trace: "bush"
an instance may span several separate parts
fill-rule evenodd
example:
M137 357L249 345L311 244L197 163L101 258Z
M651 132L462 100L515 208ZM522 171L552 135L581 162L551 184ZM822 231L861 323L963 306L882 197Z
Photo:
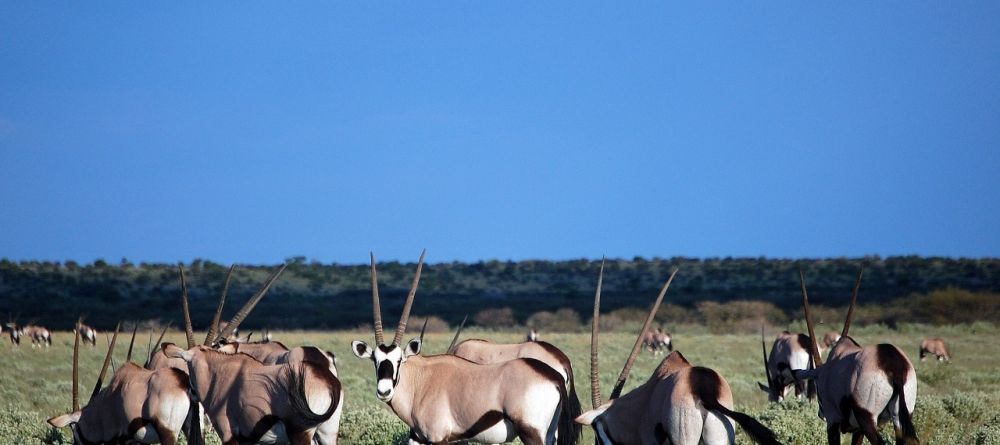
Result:
M526 324L529 328L533 328L540 331L557 332L575 332L579 331L581 327L581 323L579 315L574 310L567 308L563 308L553 312L544 311L535 313L528 317Z
M339 443L358 445L398 445L408 443L409 427L392 413L380 406L375 406L354 410L344 410L339 437Z
M427 321L426 332L429 333L446 333L450 331L450 325L441 318L433 315L431 316L414 316L409 319L407 331L410 332L419 333L422 326L425 320Z
M787 319L783 311L778 308L772 303L768 302L739 300L725 303L707 301L698 303L696 307L704 323L709 327L710 331L717 333L752 332L759 331L762 320L779 325L786 324Z
M494 308L481 310L474 316L473 320L476 325L486 328L507 328L515 326L517 323L512 309L508 307L498 309Z

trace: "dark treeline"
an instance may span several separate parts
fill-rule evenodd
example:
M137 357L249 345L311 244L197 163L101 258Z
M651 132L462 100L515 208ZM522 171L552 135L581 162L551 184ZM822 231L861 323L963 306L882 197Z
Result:
M815 305L844 306L862 262L868 263L861 295L867 305L947 288L989 293L1000 291L1000 259L964 259L908 256L795 260L759 258L691 258L608 260L605 272L603 310L648 306L673 266L680 269L666 302L686 308L707 301L754 300L771 303L790 313L796 313L800 304L798 269L803 269ZM21 323L36 321L55 329L68 329L81 313L89 323L105 330L119 320L151 320L180 325L180 282L177 264L133 264L124 260L114 265L100 260L90 264L0 260L0 313ZM436 315L453 324L484 309L510 307L520 323L536 312L570 308L583 315L590 311L599 261L582 259L567 261L484 261L473 263L439 263L425 265L414 315ZM368 265L329 265L294 257L287 259L289 267L244 326L249 327L328 329L355 327L372 320ZM186 265L195 328L203 329L212 315L228 266L201 260ZM385 262L378 265L385 321L392 325L398 315L415 268L413 263ZM225 314L230 317L278 265L240 265L234 277Z

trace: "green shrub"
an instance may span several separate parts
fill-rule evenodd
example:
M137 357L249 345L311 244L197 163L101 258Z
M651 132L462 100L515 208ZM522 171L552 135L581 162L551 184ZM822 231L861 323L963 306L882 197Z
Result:
M409 431L408 427L392 413L380 406L373 406L355 410L345 410L341 421L340 438L341 443L355 445L397 445L407 443Z

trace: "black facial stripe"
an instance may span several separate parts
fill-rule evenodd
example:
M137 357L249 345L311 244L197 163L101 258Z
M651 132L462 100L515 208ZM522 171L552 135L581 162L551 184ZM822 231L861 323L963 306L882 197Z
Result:
M378 365L377 372L377 380L388 379L392 379L395 384L394 368L392 364L389 360L384 360Z

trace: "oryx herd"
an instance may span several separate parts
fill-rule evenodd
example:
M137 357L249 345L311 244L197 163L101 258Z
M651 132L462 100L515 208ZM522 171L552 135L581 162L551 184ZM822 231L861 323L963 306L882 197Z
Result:
M384 338L376 261L372 253L370 270L374 342L355 340L349 345L354 356L372 362L376 396L409 428L409 444L437 444L462 441L496 444L518 439L527 445L567 445L579 442L584 424L592 427L598 444L734 444L737 425L756 444L780 444L774 432L759 421L735 409L732 390L726 379L712 368L692 365L672 343L670 333L649 328L678 270L673 270L657 295L607 401L601 397L598 366L601 291L604 275L603 260L597 278L591 333L591 409L584 412L578 399L571 360L560 348L538 339L534 328L524 343L505 344L479 339L459 340L461 326L445 354L423 355L423 335L403 341L425 260L422 252L392 340ZM162 341L166 328L141 364L133 363L134 327L126 359L103 386L119 331L116 327L93 392L85 406L79 406L79 343L96 344L96 330L79 322L74 329L72 411L49 419L54 427L70 427L75 444L123 443L174 444L182 434L190 444L202 444L204 431L213 427L224 444L336 444L345 396L333 353L311 346L289 348L265 335L256 343L235 335L239 326L283 272L284 266L275 271L229 322L220 321L234 268L230 268L205 340L196 344L188 303L187 281L181 268L181 306L185 327L186 347ZM892 420L897 444L919 444L912 418L918 388L914 367L902 349L890 344L861 346L849 334L863 270L854 287L842 332L823 337L829 351L824 361L815 335L804 277L800 272L802 303L808 333L779 333L768 354L761 327L765 383L758 383L771 402L780 402L793 392L797 398L818 399L819 415L826 420L829 444L840 444L840 434L853 433L852 443L883 444L877 425ZM631 368L643 348L665 356L645 382L623 394ZM49 331L36 326L9 325L12 343L26 335L41 344L51 344ZM948 361L951 356L941 339L928 339L921 346L921 360L927 353Z

